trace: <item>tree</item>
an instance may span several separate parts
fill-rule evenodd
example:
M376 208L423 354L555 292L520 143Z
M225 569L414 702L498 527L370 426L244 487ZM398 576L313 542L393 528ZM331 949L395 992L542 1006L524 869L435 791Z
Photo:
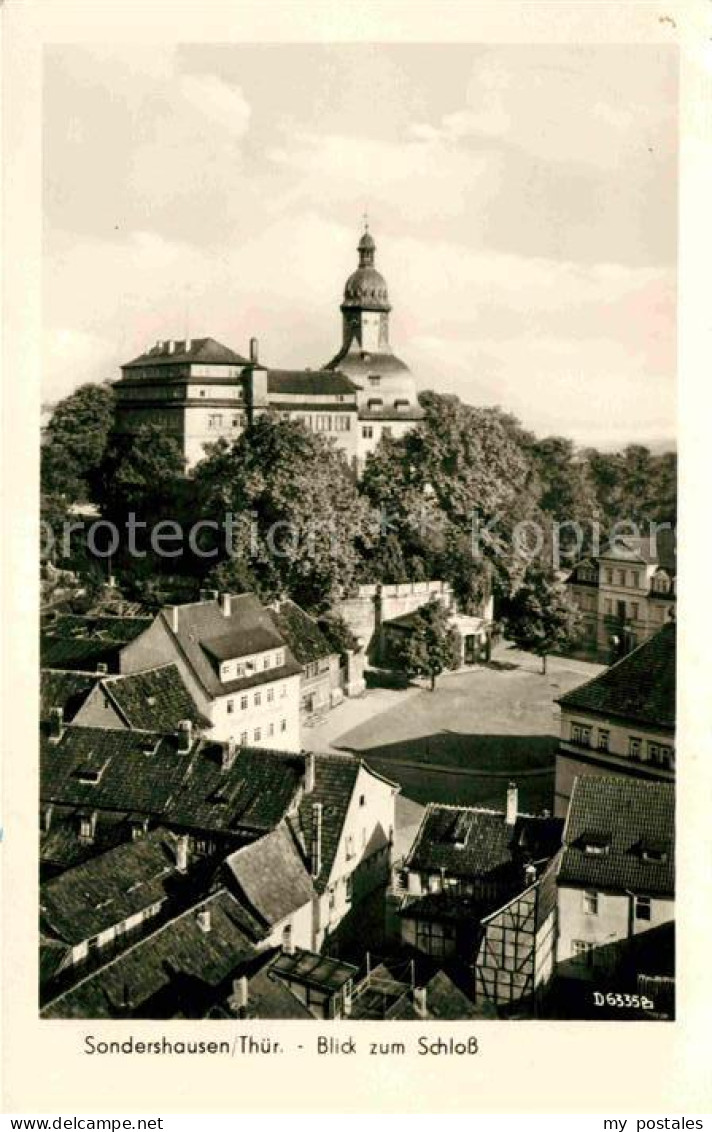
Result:
M581 628L580 614L563 586L539 567L533 565L526 571L522 585L506 599L500 611L506 634L515 645L525 651L533 653L542 659L542 674L546 674L548 654L556 650L561 650L575 643Z
M41 482L43 492L51 496L62 496L68 503L85 502L91 497L94 484L93 478L104 456L114 418L114 392L109 384L86 383L55 405L44 435L41 456Z
M435 689L437 677L445 670L457 668L460 661L460 648L459 635L449 621L449 613L440 602L433 601L419 608L412 617L407 633L395 648L395 659L409 677L424 676L429 678L431 691Z
M220 441L196 469L194 479L201 516L223 525L228 514L232 517L231 556L237 556L256 581L259 596L269 601L286 593L310 612L322 612L356 580L360 548L369 548L376 534L376 521L365 499L361 498L345 459L333 446L298 423L268 415L261 416L231 445ZM224 548L215 547L225 557Z

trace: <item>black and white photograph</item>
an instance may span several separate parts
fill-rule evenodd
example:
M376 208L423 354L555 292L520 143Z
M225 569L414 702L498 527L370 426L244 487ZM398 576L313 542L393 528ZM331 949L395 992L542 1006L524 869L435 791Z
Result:
M676 44L242 43L171 42L56 43L45 48L43 70L43 289L40 493L39 1017L48 1027L60 1020L315 1020L327 1036L333 1022L543 1020L670 1022L676 1018L675 908L678 110L680 61Z

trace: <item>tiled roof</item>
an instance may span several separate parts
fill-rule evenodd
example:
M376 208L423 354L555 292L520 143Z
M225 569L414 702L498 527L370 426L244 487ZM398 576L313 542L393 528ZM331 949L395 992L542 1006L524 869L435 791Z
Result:
M59 742L54 743L44 734L41 745L40 793L42 802L95 810L132 812L160 816L164 813L172 796L183 780L190 764L190 756L178 752L177 737L127 730L77 727L70 725Z
M361 765L360 760L348 755L318 753L315 758L315 780L314 789L303 797L299 813L302 834L307 850L310 845L314 804L322 804L321 871L314 881L316 891L323 892L327 886L342 834L347 813Z
M118 658L123 647L147 629L152 623L150 618L101 616L95 617L66 614L46 623L42 630L40 640L40 659L44 668L80 670L87 672L100 663L106 664L111 672L118 670Z
M601 551L600 559L632 563L640 563L648 565L659 565L674 572L676 568L676 531L663 529L653 534L639 536L619 535Z
M210 337L196 338L190 340L190 350L186 350L186 340L178 340L173 343L173 351L169 353L169 344L167 340L159 347L155 346L130 362L125 364L121 369L129 369L133 367L144 367L157 365L194 363L203 364L218 364L245 366L250 364L248 360Z
M313 1020L314 1016L306 1005L300 1001L287 985L271 973L271 963L268 962L253 974L246 976L248 980L248 998L247 1005L241 1017L252 1019L306 1019ZM236 1015L231 1009L229 1003L212 1010L207 1016L234 1019Z
M359 387L342 373L324 370L306 371L269 369L267 375L268 394L317 395L321 394L332 395L356 393Z
M563 709L583 712L590 711L600 715L631 721L653 727L674 729L676 714L676 625L671 622L662 627L655 635L599 675L562 696L558 701Z
M558 885L569 884L617 892L631 891L639 894L672 898L674 894L674 785L667 783L648 782L636 779L583 776L575 779L564 835L564 848L558 875ZM646 859L645 847L653 850L654 859ZM596 852L586 851L586 845L598 847Z
M140 839L123 844L65 872L61 876L40 885L40 916L46 932L69 944L76 944L91 938L167 897L171 881L177 874L175 862L175 840L165 830L155 830Z
M289 829L282 825L272 832L231 854L225 862L226 869L237 884L240 892L252 909L270 928L312 900L314 890L308 870Z
M76 807L53 805L50 828L40 834L40 859L43 865L56 869L67 869L81 864L100 853L107 852L128 839L131 835L128 812L98 812L93 841L88 845L80 840Z
M295 603L288 599L280 602L278 606L270 608L269 613L281 635L287 642L292 653L300 664L306 664L332 655L334 650L314 618L309 615Z
M254 676L222 683L208 653L208 649L223 658L241 656L260 649L283 647L284 643L276 630L267 610L254 594L231 595L229 616L223 613L221 604L216 601L206 601L173 607L172 611L164 610L159 614L169 631L177 641L180 649L200 683L211 696L219 696L298 673L301 668L285 647L285 664L278 668L271 668ZM177 630L173 631L171 613L177 616ZM255 641L263 642L252 649Z
M140 1018L203 1017L217 987L237 969L254 955L253 941L240 908L228 893L221 890L179 916L53 1001L41 1012L44 1018L89 1018L93 1019L131 1016ZM209 931L202 930L199 917L200 911L209 913Z
M58 744L43 736L41 764L41 801L91 811L109 811L147 815L181 827L208 832L252 835L273 830L294 804L304 780L304 756L262 748L238 748L231 765L223 769L224 744L204 739L194 743L190 753L180 754L178 737L147 732L68 726Z
M40 720L46 723L51 717L52 709L61 708L65 722L71 721L100 678L98 675L79 672L44 669L41 671L40 692Z
M426 1010L428 1018L434 1020L458 1021L482 1016L477 1008L455 984L445 972L441 970L436 973L426 986Z
M197 726L205 728L210 726L210 722L197 708L175 664L169 664L143 672L105 678L101 684L131 728L164 732L174 731L181 720L192 720Z
M262 748L239 748L230 769L221 769L223 747L217 743L203 742L190 762L189 769L166 809L166 820L172 824L218 833L251 834L268 832L275 828L294 804L304 780L304 756Z
M406 862L406 867L414 871L437 872L442 869L448 874L463 877L504 879L512 869L529 860L539 860L553 855L560 845L562 822L558 818L519 815L513 827L507 826L505 813L496 811L436 804L429 804L417 837Z

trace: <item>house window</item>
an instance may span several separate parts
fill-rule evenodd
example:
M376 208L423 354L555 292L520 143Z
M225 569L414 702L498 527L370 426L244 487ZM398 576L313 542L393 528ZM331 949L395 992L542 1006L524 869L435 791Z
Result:
M591 727L577 723L573 723L571 727L571 738L573 743L584 746L590 746L591 736Z
M368 379L371 386L379 386L381 381L380 375L369 375Z
M280 728L282 732L285 732L287 726L286 721L287 720L283 719L281 721Z
M598 735L598 748L600 751L607 752L609 751L610 737L610 731L599 728Z
M572 940L572 956L577 965L589 968L593 966L594 954L594 944L588 941L576 940Z
M453 954L455 947L455 930L453 925L424 921L418 921L416 928L416 946L421 950L433 956L442 957Z
M359 799L359 804L361 807L365 806L366 802L366 796L362 794Z
M246 746L248 742L248 732L245 731L240 734L240 743L242 746Z
M362 437L365 439L373 439L373 426L362 426Z
M604 599L604 611L605 615L610 616L612 615L613 611L612 599Z
M631 736L629 738L629 746L628 753L630 758L634 760L639 760L641 756L641 739L637 737Z
M659 593L667 593L670 589L670 580L667 574L663 572L655 574L652 580L652 590Z
M583 906L585 914L593 915L597 915L599 908L599 897L597 892L593 890L587 890L583 892Z
M267 690L266 697L268 703L273 702L274 698L274 689L271 688Z
M636 896L634 899L634 913L636 921L637 920L650 922L651 918L651 898L644 896Z
M242 695L240 700L240 704L241 710L246 710L248 706L248 698L246 695Z
M354 856L354 845L353 838L351 835L347 835L345 845L346 859L349 860Z
M261 693L257 691L254 695L254 706L257 706L256 707L261 705Z
M353 899L353 878L350 873L345 879L344 883L345 887L345 899L347 903L351 903Z
M232 714L234 710L234 701L231 699L226 702L226 709L228 714Z

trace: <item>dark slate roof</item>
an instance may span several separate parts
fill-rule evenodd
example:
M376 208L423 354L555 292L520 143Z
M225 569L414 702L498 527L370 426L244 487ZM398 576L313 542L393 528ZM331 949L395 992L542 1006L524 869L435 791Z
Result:
M318 753L315 759L315 788L303 797L300 807L299 816L304 843L308 847L310 843L312 824L313 805L319 803L322 809L321 869L314 881L315 888L321 893L327 887L361 764L360 760L348 755Z
M426 1010L428 1018L434 1020L463 1020L480 1017L480 1011L455 984L445 972L441 970L436 973L426 986Z
M249 834L269 832L275 828L295 804L303 783L305 765L303 756L264 748L238 748L233 764L225 771L221 765L223 745L204 741L190 761L190 766L179 787L174 791L166 812L166 820L173 824L218 833Z
M308 869L289 829L282 825L265 836L231 854L225 862L225 868L249 906L270 928L312 900L314 891Z
M249 979L247 1007L245 1013L246 1018L263 1019L314 1019L310 1009L295 996L286 984L272 974L270 968L262 968L254 977Z
M109 670L115 671L118 667L118 658L123 647L147 629L152 623L150 618L135 617L85 616L66 614L46 623L42 630L40 640L40 659L44 668L80 670L87 672L100 663L107 664Z
M210 722L198 709L188 690L176 665L169 664L143 672L105 678L101 685L131 728L164 732L174 731L181 720L192 720L197 726L205 728L210 726Z
M346 346L341 348L337 354L323 369L331 371L343 368L348 370L349 376L357 377L364 386L369 375L379 375L397 372L410 372L409 367L392 353L380 353L361 351Z
M617 892L633 891L637 894L673 898L674 893L674 818L675 800L673 784L652 782L628 778L584 776L575 779L564 835L564 847L558 874L558 883ZM646 860L644 851L647 846L663 856L662 860ZM585 851L587 845L596 844L604 850L594 853Z
M204 338L194 338L190 340L190 350L186 350L186 340L175 341L173 352L169 352L168 340L159 346L155 346L130 362L125 364L122 369L160 365L184 364L188 363L237 365L242 366L251 365L248 360L231 349L209 337Z
M463 877L481 878L494 874L502 874L528 860L540 860L553 855L559 848L563 823L560 819L519 814L513 827L507 827L505 813L497 811L429 803L416 839L406 862L406 867L415 871L429 872L444 869L446 873Z
M325 370L306 371L269 369L267 375L268 393L274 395L284 394L309 396L349 394L357 393L359 387L342 373Z
M270 615L284 640L286 640L292 653L300 664L305 664L333 655L334 650L327 638L315 620L293 601L287 599L282 601L275 607L269 608Z
M254 956L253 941L240 907L226 891L221 890L179 916L53 1001L41 1012L44 1018L109 1018L129 1015L140 1018L203 1017L217 987L241 965ZM198 914L201 910L210 912L210 931L204 931L199 924Z
M280 648L285 644L278 634L267 610L254 594L231 595L229 616L223 614L221 603L211 600L172 607L177 613L177 631L172 630L171 611L163 609L159 615L200 683L211 696L219 696L299 673L301 669L285 645L285 664L278 668L272 668L249 677L221 683L214 662L209 658L208 649L223 657L247 655L262 648ZM252 644L257 640L264 641L268 632L270 644L259 644L253 649Z
M100 678L99 675L79 672L44 669L41 671L40 690L40 718L44 723L51 718L52 710L58 708L62 709L64 721L68 722L72 720Z
M177 737L127 730L77 727L69 725L58 743L53 742L44 734L41 743L40 794L42 802L93 810L133 812L159 816L164 813L172 796L184 779L190 764L190 755L179 754Z
M291 953L284 952L275 959L271 969L275 976L326 990L330 993L338 991L357 974L358 968L342 960L300 949L296 949Z
M598 676L563 695L557 702L567 710L586 712L623 719L651 727L674 728L676 715L676 625L671 622L662 627L656 634Z
M89 939L166 898L169 893L171 880L178 874L175 865L175 839L164 830L155 830L140 839L123 844L84 863L41 885L40 892L40 919L46 933L72 945Z

